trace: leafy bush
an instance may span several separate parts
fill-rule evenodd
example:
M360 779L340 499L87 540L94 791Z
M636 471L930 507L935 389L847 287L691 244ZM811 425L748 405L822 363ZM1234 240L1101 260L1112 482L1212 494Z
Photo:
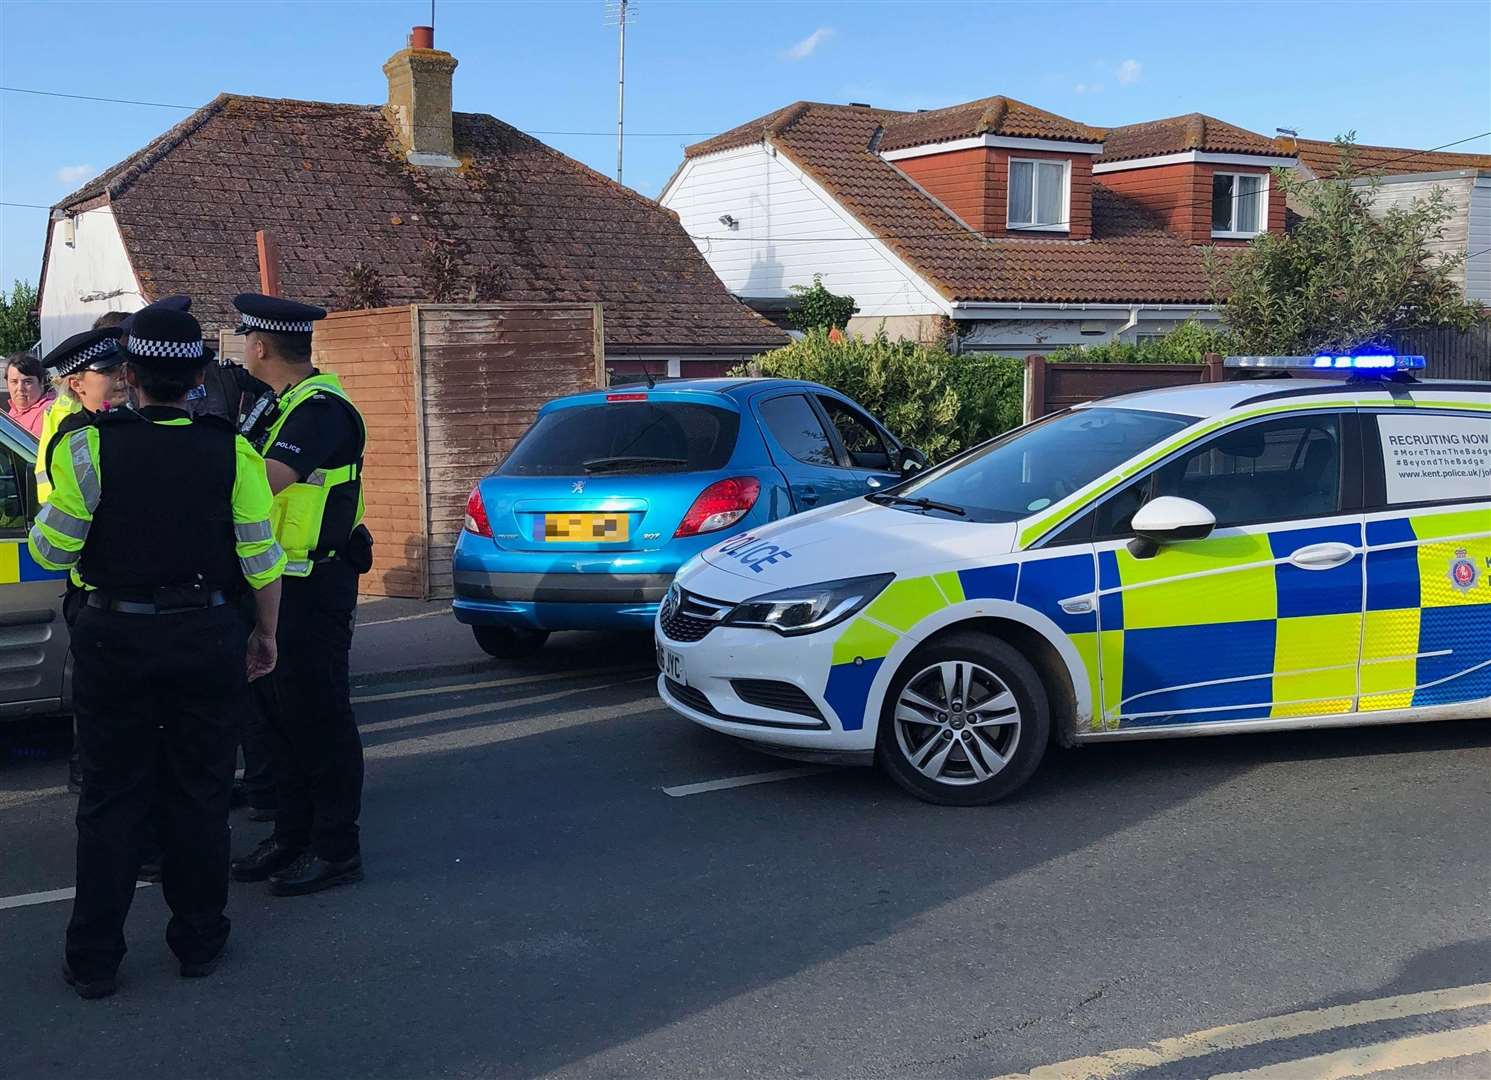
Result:
M1379 192L1377 179L1353 185L1353 134L1337 139L1342 158L1335 179L1304 180L1275 169L1274 190L1299 208L1300 220L1289 232L1263 234L1225 265L1213 256L1209 261L1215 289L1227 295L1224 317L1242 352L1272 356L1342 351L1385 340L1396 330L1425 326L1448 326L1466 331L1480 313L1479 305L1466 299L1456 277L1466 254L1446 255L1433 250L1455 212L1442 188L1405 206L1373 207Z
M1047 360L1095 363L1201 363L1206 353L1214 352L1225 356L1236 351L1234 337L1225 330L1203 325L1194 320L1190 320L1161 337L1137 342L1111 341L1092 346L1067 346L1051 351Z
M834 294L822 285L821 274L815 274L812 286L793 285L790 291L796 296L796 304L788 314L788 319L793 327L805 333L817 329L844 328L851 317L858 309L853 297Z
M9 297L0 291L0 355L6 355L30 348L40 336L38 323L33 314L37 301L37 290L28 283L16 279Z
M761 356L735 372L815 381L846 394L879 418L899 439L937 461L1020 423L1022 407L1023 363L1010 357L954 357L941 347L909 342L890 342L883 333L871 339L850 338L835 343L821 327L787 346Z

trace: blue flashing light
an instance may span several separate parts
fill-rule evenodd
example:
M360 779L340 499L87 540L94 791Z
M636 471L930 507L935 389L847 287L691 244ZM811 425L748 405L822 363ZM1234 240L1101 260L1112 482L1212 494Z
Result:
M1369 373L1369 372L1421 371L1427 364L1422 355L1404 355L1375 353L1355 355L1275 356L1230 356L1225 359L1225 367L1283 371L1306 369L1320 371Z

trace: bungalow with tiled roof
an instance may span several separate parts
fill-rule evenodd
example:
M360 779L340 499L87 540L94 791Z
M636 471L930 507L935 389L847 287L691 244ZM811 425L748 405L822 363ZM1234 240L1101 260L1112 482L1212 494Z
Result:
M692 146L659 200L675 213L730 290L761 311L779 310L796 286L820 273L827 288L854 296L860 309L850 329L924 339L944 339L952 323L964 348L1011 353L1162 333L1188 318L1216 319L1206 249L1224 262L1252 237L1284 227L1284 200L1271 197L1270 168L1296 166L1292 142L1271 139L1199 114L1108 130L1092 127L1003 96L912 114L869 107L800 102Z
M335 309L433 300L601 302L607 361L649 359L651 370L676 372L692 360L733 361L785 343L787 335L729 294L670 212L490 115L451 112L452 55L429 48L406 48L388 61L389 103L382 107L221 95L140 151L57 204L52 213L41 278L41 343L46 350L108 309L134 309L165 294L190 293L194 312L209 332L233 325L232 295L260 287L255 230L266 230L278 244L281 290L287 296Z
M1357 144L1351 149L1351 167L1355 175L1376 177L1378 189L1373 205L1378 210L1409 205L1412 201L1426 199L1436 188L1444 191L1453 212L1444 225L1442 235L1429 243L1432 251L1467 257L1455 273L1467 296L1491 307L1491 154L1444 152ZM1332 141L1300 139L1298 143L1299 173L1312 178L1336 178L1342 165L1342 148Z

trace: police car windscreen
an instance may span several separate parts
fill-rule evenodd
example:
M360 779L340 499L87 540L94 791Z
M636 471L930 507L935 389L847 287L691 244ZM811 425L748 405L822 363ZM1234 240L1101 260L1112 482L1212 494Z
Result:
M1023 430L1002 437L904 487L896 494L960 506L969 520L988 522L1013 521L1037 513L1076 491L1142 451L1195 422L1195 417L1117 408L1089 408L1057 415Z
M723 467L733 453L739 426L739 413L699 404L646 401L581 405L556 410L542 415L497 470L501 475L554 476L635 475L687 471L707 471Z

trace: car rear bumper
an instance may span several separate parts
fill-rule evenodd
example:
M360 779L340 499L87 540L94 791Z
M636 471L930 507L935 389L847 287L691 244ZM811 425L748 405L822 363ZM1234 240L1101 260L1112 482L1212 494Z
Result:
M524 573L455 569L453 573L454 594L459 600L535 604L598 604L624 607L651 605L654 612L673 581L673 573L618 574L596 572L574 573L551 572L541 573Z
M658 604L558 603L538 603L511 601L488 601L465 599L457 595L451 605L457 621L467 625L491 626L554 631L571 630L630 631L641 633L648 631L655 621Z

